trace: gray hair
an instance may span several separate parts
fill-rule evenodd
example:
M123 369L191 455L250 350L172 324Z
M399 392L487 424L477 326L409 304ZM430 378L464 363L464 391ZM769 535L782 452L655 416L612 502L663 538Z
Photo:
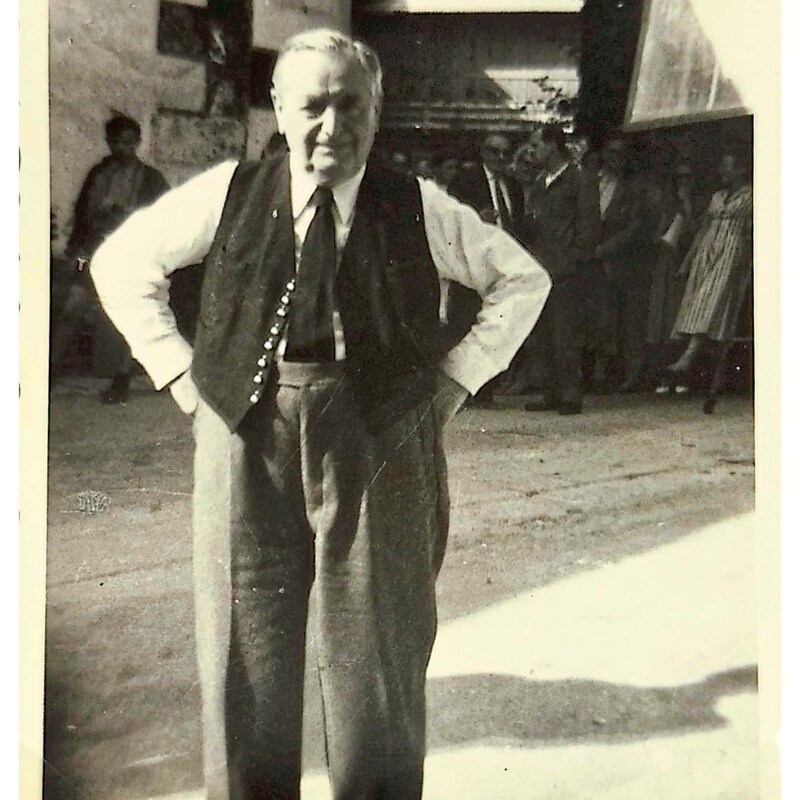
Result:
M382 79L382 69L377 54L365 43L353 39L342 32L334 29L319 28L302 32L291 37L284 43L279 52L272 75L272 87L277 90L285 62L290 55L308 51L336 55L359 64L370 81L373 102L379 106L383 98Z

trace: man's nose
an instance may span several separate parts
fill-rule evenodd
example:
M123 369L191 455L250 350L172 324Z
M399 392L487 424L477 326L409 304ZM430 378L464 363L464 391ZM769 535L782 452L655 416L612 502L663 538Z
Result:
M326 108L322 115L321 124L321 130L327 137L331 138L336 135L341 125L342 118L342 114L335 106L331 105Z

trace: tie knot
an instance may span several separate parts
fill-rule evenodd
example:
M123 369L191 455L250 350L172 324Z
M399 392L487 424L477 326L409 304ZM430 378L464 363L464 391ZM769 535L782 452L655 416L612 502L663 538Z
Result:
M326 187L318 186L315 190L311 200L313 206L322 208L331 207L333 202L333 195L330 187Z

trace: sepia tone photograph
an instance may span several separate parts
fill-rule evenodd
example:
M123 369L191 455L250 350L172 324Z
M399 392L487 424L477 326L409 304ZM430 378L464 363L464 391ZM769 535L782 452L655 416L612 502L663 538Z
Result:
M49 217L49 269L40 269L42 359L42 503L21 524L41 535L42 659L27 679L42 712L27 743L30 797L58 800L769 800L778 797L774 723L777 552L775 389L777 247L771 222L775 202L770 57L778 5L721 0L43 0L37 31L46 93L40 139L22 141L22 163L42 147Z

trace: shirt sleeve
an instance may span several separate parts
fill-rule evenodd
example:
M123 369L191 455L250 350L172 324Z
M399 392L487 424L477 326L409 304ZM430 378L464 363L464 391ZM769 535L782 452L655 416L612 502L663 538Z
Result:
M209 251L221 218L231 179L237 165L236 161L226 161L204 172L165 194L153 204L132 214L120 228L107 238L92 258L90 272L103 307L111 320L128 342L133 357L142 364L158 390L189 369L192 359L192 346L179 334L174 314L169 306L169 277L175 270L200 263Z
M483 222L477 213L442 190L432 181L419 178L427 239L434 263L441 278L457 282L477 292L482 297L482 307L471 330L444 358L441 365L443 371L474 395L484 383L508 367L513 357L534 326L543 308L551 287L550 277L542 265L513 238L494 225Z

